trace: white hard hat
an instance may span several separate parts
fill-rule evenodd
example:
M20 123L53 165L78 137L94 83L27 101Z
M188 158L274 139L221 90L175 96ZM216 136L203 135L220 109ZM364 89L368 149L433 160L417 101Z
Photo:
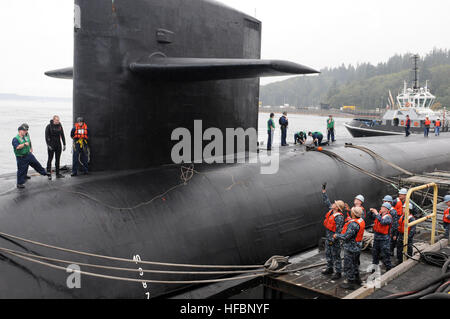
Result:
M399 191L399 195L407 195L408 191L408 190L404 188Z
M361 201L363 204L365 201L365 199L363 195L359 195L354 198L357 199Z

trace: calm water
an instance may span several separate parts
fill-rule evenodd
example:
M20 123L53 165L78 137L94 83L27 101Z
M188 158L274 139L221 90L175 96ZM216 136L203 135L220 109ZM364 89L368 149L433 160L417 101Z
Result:
M30 125L29 133L32 141L34 154L44 168L46 167L47 157L47 147L45 141L45 129L53 115L59 115L65 132L67 145L71 146L70 132L72 124L72 103L29 101L0 101L0 174L15 172L17 166L11 143L13 138L17 135L17 129L22 123L26 123ZM71 163L71 149L69 146L61 156L61 164L63 165Z
M16 163L11 144L12 139L17 133L18 126L25 122L30 125L30 129L29 133L33 144L34 154L44 167L46 166L47 154L47 149L45 141L45 129L53 115L59 115L65 131L68 148L62 155L61 161L61 165L71 164L71 146L70 132L72 125L72 103L29 101L0 101L0 174L15 172L16 168ZM290 125L288 135L288 143L293 143L293 138L294 132L302 130L309 131L320 131L326 134L326 118L317 116L295 115L289 115ZM270 114L261 113L259 117L259 140L267 143L267 121ZM336 121L337 133L336 131L337 138L350 137L343 125L349 119L337 118ZM275 135L275 144L280 144L280 130L277 129ZM278 128L278 119L280 115L276 114L276 122Z

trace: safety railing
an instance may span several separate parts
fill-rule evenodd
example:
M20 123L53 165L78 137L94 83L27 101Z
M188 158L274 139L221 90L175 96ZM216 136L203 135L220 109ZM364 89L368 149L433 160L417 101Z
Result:
M416 187L409 190L406 198L405 207L403 243L403 261L407 261L407 254L408 242L409 228L422 223L432 218L431 244L432 246L435 242L435 238L437 222L437 213L438 191L438 187L436 183L428 184ZM433 213L424 217L409 223L410 209L410 198L414 192L430 188L434 188L433 205Z

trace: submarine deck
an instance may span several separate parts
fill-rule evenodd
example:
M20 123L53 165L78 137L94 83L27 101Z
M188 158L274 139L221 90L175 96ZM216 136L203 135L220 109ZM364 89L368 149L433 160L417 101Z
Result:
M387 143L405 142L413 144L418 144L413 147L417 147L428 140L421 136L412 135L407 138L402 136L367 137L363 138L353 138L339 139L329 147L325 146L326 149L332 150L344 146L348 143L352 143L356 145L362 145L369 148L372 145ZM57 186L65 186L73 184L79 184L79 181L95 178L94 179L105 177L112 173L117 176L132 173L132 171L108 172L109 171L95 172L94 176L81 176L74 178L70 178L70 166L66 166L60 171L67 178L51 181ZM16 184L16 175L14 171L9 173L0 174L0 195L14 191ZM292 157L307 154L305 146L291 144L287 147L280 147L279 152L281 157ZM27 183L27 190L30 185L32 189L48 186L47 178L33 178L32 181ZM449 175L442 175L436 182L450 185L450 173L446 173ZM439 139L446 140L450 139L450 133L442 133L440 137L430 137L429 139ZM263 144L260 149L261 154L267 153ZM32 177L40 177L34 172L29 174ZM153 168L138 170L141 171L155 169ZM41 163L44 163L44 159L40 158ZM379 154L383 156L385 154Z

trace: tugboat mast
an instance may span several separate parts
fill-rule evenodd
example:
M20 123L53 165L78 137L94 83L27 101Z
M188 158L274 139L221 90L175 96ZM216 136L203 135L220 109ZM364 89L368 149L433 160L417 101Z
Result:
M418 54L415 55L413 55L412 58L414 61L414 69L413 67L414 75L414 83L413 88L415 91L420 89L419 84L418 73L419 69L418 66L418 62L420 58Z

